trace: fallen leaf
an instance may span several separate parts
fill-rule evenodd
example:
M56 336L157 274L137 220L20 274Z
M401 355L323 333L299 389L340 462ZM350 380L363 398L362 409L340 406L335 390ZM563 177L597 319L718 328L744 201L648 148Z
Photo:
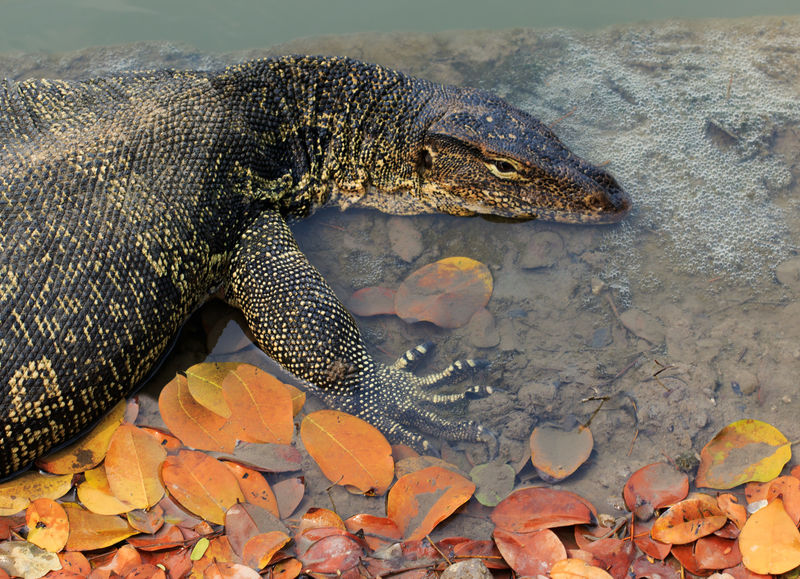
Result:
M675 544L683 544L690 543L721 528L725 525L727 518L713 497L698 493L673 505L662 514L655 522L651 530L652 539L666 543Z
M234 449L239 431L239 425L219 415L212 412L194 400L188 389L187 380L184 376L178 375L164 386L159 397L159 409L164 422L171 432L185 444L196 449L217 451L231 453Z
M752 514L742 529L738 541L744 566L755 573L776 575L787 572L800 565L800 532L784 509L782 499L775 499L763 508Z
M510 532L501 528L495 528L493 536L500 552L508 564L517 574L535 577L539 575L549 575L552 566L557 562L567 558L566 549L553 531L546 529L523 533Z
M246 502L260 506L278 518L280 515L276 499L274 494L267 481L262 474L253 469L248 468L235 462L223 461L223 463L232 473L236 478Z
M590 429L571 419L569 425L545 424L536 427L530 437L531 461L541 478L547 482L556 482L564 479L577 470L590 456L593 446L593 438Z
M593 524L596 520L596 513L593 506L577 494L566 491L544 487L529 487L515 491L496 506L490 517L497 527L515 533L525 533L543 529L580 524Z
M41 498L34 501L26 508L26 524L29 530L27 540L37 546L50 552L57 553L63 549L66 544L69 533L68 519L63 507L51 499L47 498Z
M314 543L304 552L302 557L298 557L303 564L304 570L314 573L343 573L359 564L364 551L357 541L349 536L341 535L331 535L322 538Z
M132 546L141 551L155 551L171 549L184 546L187 542L179 527L171 524L165 524L155 533L137 535L128 539L128 543Z
M250 442L284 444L291 443L294 431L292 397L285 385L273 376L254 366L246 364L239 364L222 379L222 391L225 399L230 407L238 410L231 418L241 426L239 438Z
M655 519L645 521L636 521L632 522L631 533L634 538L634 544L645 554L655 559L663 560L668 556L672 545L653 539L650 533Z
M126 518L132 527L143 533L150 534L156 533L164 524L164 509L158 504L148 510L144 510L138 509L130 511L126 514Z
M225 511L233 505L245 501L236 478L221 462L198 451L184 450L175 455L166 457L162 469L162 478L169 493L187 510L215 524L223 524Z
M244 565L238 563L220 562L215 561L205 568L202 575L204 579L262 579L258 572Z
M385 493L392 481L394 474L394 466L389 443L376 428L359 418L334 410L321 410L307 415L301 423L300 434L305 448L331 482L345 486L352 486L362 493L380 495Z
M396 291L391 289L380 287L365 287L353 293L346 302L347 309L356 315L364 317L379 315L391 315L395 314L395 297Z
M630 476L623 489L623 497L627 508L641 520L649 519L655 510L671 505L683 499L688 495L689 487L688 476L671 465L663 463L654 463L641 468Z
M136 508L145 509L157 504L163 496L164 490L159 475L162 464L167 455L166 451L152 436L131 424L123 424L116 430L111 439L105 461L105 471L111 491L119 500Z
M554 563L550 570L550 575L551 579L614 579L611 575L601 568L591 565L584 561L579 559L564 559Z
M393 520L387 517L380 517L368 514L358 514L349 518L344 521L345 527L350 533L362 536L370 548L374 551L393 543L399 542L402 538L403 534Z
M492 507L496 506L502 500L507 497L514 488L515 474L514 468L507 464L485 463L487 464L476 465L469 473L470 478L476 485L475 497L482 505Z
M123 514L135 509L132 505L128 504L114 496L109 484L104 464L93 469L87 470L84 474L85 480L77 486L78 497L83 506L95 514L112 515Z
M274 531L278 531L288 535L289 531L277 517L268 511L253 504L243 503L231 506L225 514L224 524L227 537L231 547L237 555L242 555L245 545L252 537Z
M72 474L82 472L98 465L104 459L112 435L122 422L126 408L126 404L124 400L118 403L93 427L91 431L69 446L36 460L36 465L43 470L55 474Z
M292 558L279 562L271 567L271 579L294 579L299 576L302 570L302 564L298 559L293 558Z
M224 418L228 418L232 415L231 407L226 400L223 392L222 381L240 365L236 362L204 362L189 367L186 371L186 382L188 390L194 400L211 412Z
M271 531L266 533L256 535L248 540L243 549L242 558L245 564L255 569L262 570L268 565L275 554L292 539L286 534L279 531Z
M81 576L88 576L91 571L90 563L84 554L76 551L63 551L58 554L58 558L61 563L62 571Z
M767 423L751 418L734 422L723 428L701 451L701 460L696 479L697 486L721 489L729 489L749 481L765 482L774 479L791 457L791 449L788 440L775 428Z
M475 485L467 479L442 467L434 466L405 475L400 478L390 490L387 499L387 516L395 522L408 542L421 539L431 532L439 523L450 515L471 497L475 489Z
M767 500L771 501L779 497L783 502L784 508L796 527L800 519L800 480L791 476L779 476L770 482L767 491Z
M722 493L717 498L717 502L723 512L729 520L733 522L738 529L741 529L745 524L747 517L747 511L745 507L739 503L738 497L729 493Z
M428 321L445 328L456 328L467 324L474 313L487 304L492 293L493 283L491 274L485 265L475 260L465 257L453 257L443 259L425 266L412 273L399 287L395 296L395 309L399 317L410 323Z
M0 543L0 560L3 564L0 573L5 572L15 577L23 577L27 579L32 579L45 576L50 571L55 571L61 568L61 564L57 555L26 541L11 540Z
M67 550L86 551L105 548L136 534L136 530L129 526L126 520L117 516L101 515L90 512L75 504L68 503L63 505L69 521L70 531L66 546Z
M0 516L12 515L22 511L33 501L40 498L56 499L67 493L72 487L73 474L61 475L52 475L35 472L30 472L21 475L0 485Z
M94 560L94 569L97 576L100 572L104 572L108 576L119 576L126 577L128 573L141 564L141 557L138 551L130 545L123 545L107 557L99 560Z
M717 570L737 566L742 560L742 556L737 541L733 539L728 539L719 537L712 535L699 538L694 546L694 556L700 567L707 569Z
M305 493L305 485L303 479L299 477L292 477L294 478L285 479L271 486L276 498L281 519L285 519L289 517L299 505Z

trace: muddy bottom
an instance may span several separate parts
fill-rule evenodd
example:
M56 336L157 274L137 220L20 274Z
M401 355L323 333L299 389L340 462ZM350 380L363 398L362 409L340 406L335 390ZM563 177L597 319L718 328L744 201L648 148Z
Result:
M457 417L476 418L499 436L501 460L518 470L517 485L539 482L528 460L528 439L535 425L572 415L589 424L596 444L588 462L558 486L580 493L605 513L621 509L621 488L631 472L653 461L672 460L690 469L698 451L723 426L742 417L769 421L791 440L798 439L796 376L800 374L800 260L796 258L800 221L798 202L800 167L800 19L764 19L750 21L677 22L636 25L591 32L525 30L417 35L372 35L314 39L258 52L212 56L169 45L138 45L55 56L33 55L0 56L0 66L7 76L79 76L111 70L164 66L205 68L256 56L288 52L345 54L396 67L430 79L491 89L550 124L577 154L607 166L630 193L637 208L621 225L581 227L536 222L513 224L435 216L393 217L372 212L324 210L293 227L301 247L343 300L365 285L394 287L413 270L443 257L466 256L487 264L494 278L490 322L447 331L426 323L408 324L391 315L357 320L376 359L388 363L414 345L431 339L437 352L421 371L434 371L459 358L489 359L491 367L476 378L498 390L490 397L469 402ZM204 358L210 347L205 333L231 314L217 303L190 321L176 350L149 392L180 370ZM383 512L383 502L349 495L337 486L329 494L318 470L308 465L306 506L335 506L344 517L360 512ZM443 447L442 455L465 470L487 458L482 446ZM480 506L471 506L455 531L485 538L490 529ZM421 238L421 248L411 252L390 239L396 229ZM258 361L259 355L252 347L236 356Z

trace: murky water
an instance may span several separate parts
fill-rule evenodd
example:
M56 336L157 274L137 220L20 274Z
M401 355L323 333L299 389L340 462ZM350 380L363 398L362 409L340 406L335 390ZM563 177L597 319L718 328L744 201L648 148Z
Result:
M509 224L431 216L400 218L369 212L324 210L294 228L302 248L342 298L365 285L395 286L412 270L443 257L464 255L487 263L495 279L495 290L488 307L494 318L497 340L488 348L476 327L442 330L426 324L409 325L391 316L359 320L376 358L386 362L422 340L434 340L439 346L429 371L468 355L489 359L494 364L480 379L503 391L487 399L472 402L467 411L500 434L502 456L513 464L524 464L528 437L535 424L573 414L586 420L599 404L584 398L603 395L609 398L591 424L596 446L591 460L563 486L582 493L607 512L617 504L627 474L649 462L692 455L721 427L737 418L759 418L774 424L790 439L798 439L796 380L800 367L800 264L795 257L800 239L800 106L800 18L627 25L595 31L535 30L425 34L371 34L296 41L272 49L220 56L163 45L146 45L57 56L0 57L0 69L10 76L77 76L109 70L163 66L211 67L235 60L283 52L345 54L396 67L433 80L491 89L550 124L575 152L597 163L605 163L631 194L637 209L623 224L607 227L578 227L541 223ZM421 233L424 249L411 263L402 260L392 248L388 231L401 218ZM543 231L557 234L564 246L551 265L535 268L530 253ZM165 370L165 376L205 355L202 335L189 330L184 348ZM468 467L466 455L454 454L447 457ZM519 473L524 482L535 478L529 467ZM220 314L206 314L207 326ZM469 450L480 460L480 448Z

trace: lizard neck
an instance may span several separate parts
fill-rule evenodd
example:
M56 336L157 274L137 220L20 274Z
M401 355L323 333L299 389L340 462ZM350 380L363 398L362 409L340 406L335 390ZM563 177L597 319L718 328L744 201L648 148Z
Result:
M214 82L243 123L239 130L246 131L250 145L246 162L256 189L276 202L285 214L302 216L327 203L335 203L344 208L353 205L377 205L373 198L383 192L400 192L413 189L417 182L413 153L430 121L427 104L436 91L435 85L385 68L344 58L308 57L283 57L252 62L230 67L215 77Z

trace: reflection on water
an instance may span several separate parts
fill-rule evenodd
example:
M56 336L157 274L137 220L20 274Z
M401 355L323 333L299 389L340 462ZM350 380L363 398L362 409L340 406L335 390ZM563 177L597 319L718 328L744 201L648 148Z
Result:
M492 89L551 125L578 154L595 162L604 162L630 192L637 210L625 223L610 227L575 227L541 223L510 224L431 216L400 218L369 212L323 211L294 227L301 246L342 298L364 285L396 286L410 271L444 257L464 255L489 264L496 284L489 306L499 339L488 348L474 326L445 331L426 324L409 325L391 316L358 320L374 354L385 362L421 341L434 340L440 348L428 371L469 355L489 359L493 365L480 379L501 390L490 398L470 403L469 412L500 434L502 452L512 463L524 458L531 429L539 421L568 415L589 416L597 404L582 402L589 395L609 395L609 401L592 421L597 457L564 484L601 503L614 500L627 473L644 464L698 449L724 424L741 417L762 418L796 439L795 377L800 369L799 265L791 259L800 239L797 198L800 169L800 22L797 18L620 27L599 32L517 31L424 35L371 35L303 41L277 48L273 51L347 54L397 67L431 79ZM254 52L215 57L164 47L141 46L63 58L0 58L7 75L76 76L105 69L192 66L209 67L266 53ZM392 248L389 232L400 219L419 232L423 252L408 262ZM530 254L543 230L564 248L550 261ZM174 359L168 371L197 360L185 353ZM202 339L188 350L206 350Z

